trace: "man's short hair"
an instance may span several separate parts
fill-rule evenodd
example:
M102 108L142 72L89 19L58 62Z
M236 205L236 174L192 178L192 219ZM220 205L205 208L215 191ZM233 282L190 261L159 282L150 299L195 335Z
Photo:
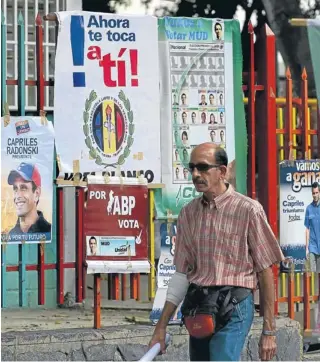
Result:
M97 243L97 241L95 237L93 235L91 238L90 236L89 242L89 244L92 239Z
M215 150L214 154L215 156L215 163L220 166L222 166L222 165L227 167L228 165L228 157L226 151L221 147L217 147Z
M318 182L314 182L315 183L312 183L311 187L313 188L311 189L318 188L320 191L320 186Z

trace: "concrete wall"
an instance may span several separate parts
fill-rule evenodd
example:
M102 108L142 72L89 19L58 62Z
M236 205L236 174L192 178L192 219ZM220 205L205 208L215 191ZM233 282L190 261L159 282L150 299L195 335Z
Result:
M50 360L63 361L132 361L139 360L147 350L147 346L153 333L154 327L150 326L142 326L131 325L127 326L116 326L98 330L88 329L61 330L34 332L2 333L1 338L1 361L23 360L46 361ZM278 350L275 360L280 361L302 361L302 341L299 323L286 318L277 318L277 336ZM167 328L172 340L165 355L157 358L157 360L170 361L189 360L188 347L188 335L185 329L177 326ZM243 361L253 361L258 360L258 344L261 333L262 319L256 317L241 356Z

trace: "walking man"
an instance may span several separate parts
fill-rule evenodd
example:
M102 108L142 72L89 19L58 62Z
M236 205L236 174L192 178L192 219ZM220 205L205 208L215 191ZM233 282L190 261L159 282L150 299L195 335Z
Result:
M232 309L232 313L226 324L209 338L199 339L190 336L189 347L191 361L239 361L246 337L252 324L254 313L253 291L257 288L258 281L262 292L262 304L264 315L260 345L260 356L262 360L270 360L276 355L276 345L274 311L274 287L272 265L283 260L284 258L278 243L268 223L262 206L256 201L236 192L225 180L228 162L228 158L224 149L212 143L204 143L192 150L189 166L193 182L197 191L203 193L201 197L194 199L182 209L178 217L174 261L176 271L169 284L166 301L161 317L155 328L149 347L159 342L161 346L161 352L165 351L165 340L166 328L171 317L182 300L187 298L191 286L206 287L207 293L216 288L231 286L237 290L248 291L247 296Z
M310 268L311 272L320 272L320 209L319 205L320 205L319 199L320 195L320 185L316 182L311 185L312 191L313 202L307 206L305 217L306 237L306 252L307 256L309 255L310 264Z

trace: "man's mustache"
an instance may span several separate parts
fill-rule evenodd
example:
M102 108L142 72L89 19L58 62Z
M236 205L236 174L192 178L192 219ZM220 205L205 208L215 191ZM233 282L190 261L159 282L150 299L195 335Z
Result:
M206 181L201 179L200 177L195 177L197 178L193 178L193 183L195 183L207 185L207 182Z

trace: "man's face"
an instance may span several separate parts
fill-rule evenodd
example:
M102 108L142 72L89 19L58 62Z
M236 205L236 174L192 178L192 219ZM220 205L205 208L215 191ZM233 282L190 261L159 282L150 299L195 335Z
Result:
M180 169L176 168L176 178L180 177L179 176L179 170Z
M215 133L213 130L210 134L211 138L212 143L213 142L215 138Z
M202 113L201 115L201 119L204 123L206 119L206 114L204 113Z
M205 103L205 95L203 95L205 94L201 95L201 102L204 103Z
M192 123L195 123L196 115L195 113L192 113L192 117L191 115L192 119Z
M184 179L188 179L188 175L189 173L188 169L184 169L183 173L184 175Z
M223 123L223 113L220 113L220 122Z
M212 168L206 171L200 172L196 167L192 173L192 179L196 189L199 192L209 192L215 189L218 184L219 184L221 175L221 170L218 168ZM215 164L215 158L213 154L212 150L205 151L197 148L191 154L190 164L191 163L195 165L200 164L206 164L208 165Z
M214 97L211 93L209 97L210 104L213 104L214 102Z
M95 254L96 253L97 245L96 240L92 238L89 241L89 245L91 254Z
M313 201L317 203L319 200L320 192L319 194L319 189L317 186L316 188L312 188L312 193Z
M22 217L27 216L31 211L36 210L40 192L37 188L34 192L32 189L32 182L28 182L20 177L17 177L13 185L14 197L14 203L16 207L17 216Z
M221 39L222 35L222 26L220 24L216 24L215 27L215 31L217 39Z
M182 104L185 104L186 102L186 95L184 94L182 94L181 97Z
M182 114L182 120L185 125L187 118L187 115L184 111Z

